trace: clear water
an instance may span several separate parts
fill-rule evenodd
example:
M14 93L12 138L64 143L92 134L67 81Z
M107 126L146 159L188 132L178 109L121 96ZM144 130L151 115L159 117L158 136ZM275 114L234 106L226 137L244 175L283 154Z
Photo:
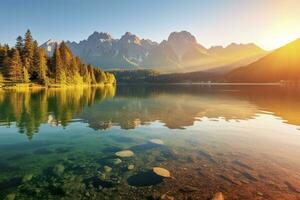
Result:
M0 91L0 199L156 199L170 197L177 199L209 199L215 192L222 192L227 199L300 199L300 105L300 89L295 87L265 86L217 86L213 87L173 85L174 86L120 86L116 88L93 88L82 90L64 90ZM152 168L156 166L162 167L170 171L172 178L163 178L153 173ZM128 149L134 152L133 157L117 159L116 152ZM148 142L152 139L158 139L165 143L161 145ZM134 169L127 169L132 164Z

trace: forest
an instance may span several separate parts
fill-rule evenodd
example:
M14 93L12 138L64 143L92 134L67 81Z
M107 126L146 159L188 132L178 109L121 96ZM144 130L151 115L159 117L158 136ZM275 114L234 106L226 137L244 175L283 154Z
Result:
M7 85L13 86L16 85L24 85L34 84L49 87L54 86L58 87L65 86L76 86L106 84L115 84L116 80L113 74L102 70L101 68L86 64L81 61L79 57L74 56L70 49L64 41L55 47L54 52L52 56L48 56L43 48L40 48L36 40L33 39L31 32L28 29L24 37L17 37L15 46L11 48L8 44L2 45L0 43L0 86Z

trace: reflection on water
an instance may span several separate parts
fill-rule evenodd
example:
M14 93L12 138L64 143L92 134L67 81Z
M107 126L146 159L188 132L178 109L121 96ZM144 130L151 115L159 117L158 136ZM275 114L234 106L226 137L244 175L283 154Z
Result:
M38 132L39 128L42 123L48 123L52 125L61 125L65 128L70 121L78 116L82 111L85 106L91 106L95 103L111 98L115 95L115 87L111 86L107 86L101 88L97 87L81 89L83 88L63 89L37 90L19 92L11 90L7 91L0 91L0 119L1 125L9 127L13 121L18 128L20 133L25 133L31 139L33 134Z
M211 87L194 85L151 86L126 86L97 88L54 90L35 90L28 92L0 91L0 198L31 199L98 199L104 197L118 199L130 199L134 196L138 199L157 199L166 197L178 199L207 199L217 192L223 192L228 199L300 199L300 162L297 158L300 152L299 126L300 122L300 89L276 86L219 86ZM151 168L157 166L167 168L172 174L172 178L162 178L152 173ZM127 148L135 153L133 157L119 158L114 153ZM153 141L160 141L155 145Z

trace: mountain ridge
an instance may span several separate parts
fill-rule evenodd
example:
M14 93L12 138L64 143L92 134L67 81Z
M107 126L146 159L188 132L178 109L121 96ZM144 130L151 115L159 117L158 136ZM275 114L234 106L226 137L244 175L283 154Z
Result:
M267 52L253 43L247 44L239 44L233 43L225 47L220 46L216 47L206 48L197 41L196 37L187 31L174 32L170 33L168 39L158 43L149 39L139 38L137 35L127 32L118 39L112 37L109 33L94 31L88 38L78 42L74 42L67 41L66 43L75 55L80 57L85 62L96 66L100 66L106 69L153 69L161 71L162 73L189 72L203 70L207 70L228 65L241 61L244 65L249 64L246 58L265 55ZM58 41L53 40L49 40L41 46L50 56L53 52L51 50Z

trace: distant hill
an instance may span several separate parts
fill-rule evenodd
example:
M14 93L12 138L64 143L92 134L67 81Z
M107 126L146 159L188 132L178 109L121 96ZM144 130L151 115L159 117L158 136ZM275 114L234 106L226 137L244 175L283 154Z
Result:
M152 69L157 70L163 73L179 73L208 70L223 67L227 69L227 65L232 69L239 66L248 64L256 60L267 53L266 51L253 44L237 44L233 43L226 47L218 46L207 49L202 45L198 43L195 37L190 33L186 31L176 32L172 32L167 39L159 43L146 39L142 39L128 31L119 39L113 38L109 33L99 32L96 31L85 40L78 42L66 42L74 54L80 57L84 62L103 67L105 69ZM52 54L55 44L59 43L54 40L50 40L41 45L50 56Z
M227 81L238 82L278 82L282 80L289 80L291 81L300 80L300 39L298 39L276 50L264 57L253 63L243 67L234 70L227 75L226 78Z

